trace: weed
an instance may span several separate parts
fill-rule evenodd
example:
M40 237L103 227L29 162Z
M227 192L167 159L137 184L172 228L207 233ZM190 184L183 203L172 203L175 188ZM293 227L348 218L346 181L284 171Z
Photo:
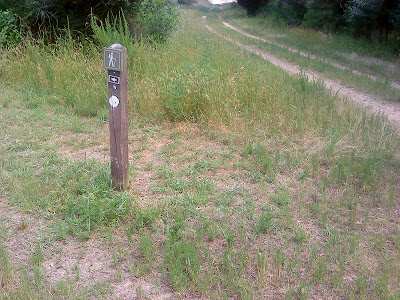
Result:
M32 264L37 267L39 267L43 261L44 259L44 255L42 247L43 246L39 243L37 243L33 251L32 258Z
M318 283L325 281L328 274L328 267L325 258L321 257L318 260L313 276L315 282Z
M138 285L136 288L136 293L137 297L141 297L145 294L144 293L142 289L141 285Z
M131 231L136 231L144 228L148 228L152 226L152 225L158 217L160 213L160 211L156 208L151 208L151 207L147 209L141 209L135 208L132 214L134 219L132 223L131 224Z
M281 276L282 272L282 269L286 260L285 261L285 256L281 249L276 247L273 250L273 259L275 267L278 277Z
M293 235L293 239L297 242L295 243L301 244L305 243L308 239L309 235L307 233L304 229L300 227L296 227L294 230Z
M257 278L260 283L261 284L265 283L266 278L267 266L267 257L266 253L257 253L256 257L257 261Z
M305 283L304 282L300 282L297 286L296 288L290 287L289 290L286 295L285 298L289 300L290 299L295 299L304 300L308 298L307 295L307 288Z
M246 279L243 279L243 274L245 270L245 267L249 259L249 255L246 251L246 249L241 249L235 250L227 248L224 252L222 262L221 268L222 276L222 283L234 294L238 294L242 297L247 298L252 291L252 287Z
M73 272L75 277L74 277L76 281L79 281L80 279L80 273L79 268L77 264L74 264L73 268Z
M319 82L309 84L303 76L290 76L206 31L196 7L202 3L187 8L187 19L170 39L162 45L134 41L121 24L105 24L96 37L98 44L87 42L64 45L61 40L47 49L37 41L28 41L18 49L4 49L1 61L4 71L0 75L4 87L11 84L17 91L1 89L0 102L4 109L0 110L2 140L0 144L0 196L19 208L47 218L52 229L50 239L67 240L70 233L84 240L97 231L105 235L105 251L110 251L113 279L87 284L77 264L72 273L73 283L66 281L54 285L47 282L43 267L44 255L53 250L51 243L35 242L26 272L13 274L11 270L22 270L23 266L11 264L10 254L2 247L1 271L6 270L0 298L13 299L34 299L87 297L102 298L116 294L114 288L128 280L126 270L135 276L152 273L160 286L166 278L179 298L188 295L204 298L259 299L268 296L282 298L286 290L288 298L308 298L324 293L342 298L361 297L389 298L398 294L397 231L394 220L399 166L397 156L399 140L389 127L330 95ZM103 137L107 102L99 46L108 46L116 40L127 46L129 54L129 89L130 137L138 167L130 170L133 190L118 194L111 188L108 164L75 157L75 151L91 151L94 146L107 150ZM12 217L4 222L1 233L5 246L13 237ZM18 234L28 234L36 227L17 222ZM150 194L136 177L141 175L150 176ZM174 139L161 148L149 146L156 140ZM68 252L55 249L58 267ZM139 254L134 260L126 258L134 243ZM91 83L82 91L82 81ZM268 25L262 29L275 35ZM360 216L364 218L363 226L358 226ZM221 22L214 12L213 22ZM98 113L96 118L80 118ZM124 230L127 238L117 237ZM165 277L158 277L161 266ZM292 32L280 28L290 37ZM79 292L74 279L79 279ZM101 136L97 142L91 136ZM307 224L307 229L297 224Z
M274 166L274 162L277 162L277 155L274 160L273 154L268 153L266 147L260 144L252 145L254 144L246 144L242 152L242 156L247 157L248 155L252 155L254 157L255 161L259 168L253 175L253 181L258 182L265 178L267 182L274 182L277 174L277 170Z
M176 241L172 240L165 245L164 250L164 255L165 259L164 266L166 272L167 272L169 280L173 287L179 291L187 289L190 285L198 280L200 272L201 266L200 256L197 249L195 245L184 240Z
M8 253L3 244L0 241L0 286L4 286L8 283L11 278L11 267Z
M279 206L286 206L290 204L290 200L288 196L284 193L283 192L279 192L279 193L272 196L271 195L271 200Z
M264 213L260 215L258 222L257 230L262 233L267 233L271 232L272 229L273 231L273 225L272 221L274 217L272 214L268 213Z
M364 275L360 275L357 277L356 284L356 290L359 295L360 293L360 297L363 297L366 293L369 287L369 285L367 277Z
M139 245L139 250L140 252L145 266L144 273L146 273L150 270L152 270L153 266L156 261L157 253L157 248L153 241L153 240L150 235L145 234L141 236L140 235L138 243Z

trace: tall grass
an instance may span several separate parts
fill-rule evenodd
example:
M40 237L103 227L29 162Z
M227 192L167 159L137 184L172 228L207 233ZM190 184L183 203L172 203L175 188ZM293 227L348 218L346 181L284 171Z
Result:
M323 53L324 48L332 50L354 52L386 59L392 61L396 61L396 44L389 41L381 43L377 40L371 41L361 38L356 38L348 33L340 31L328 34L309 28L302 26L290 26L280 20L275 18L270 14L265 15L261 14L256 17L249 17L244 9L235 3L231 3L223 7L223 17L230 22L243 25L247 27L246 29L255 32L261 30L269 33L273 35L279 35L276 38L283 42L306 49L319 50Z
M5 110L0 110L7 138L0 149L2 192L27 210L39 210L57 219L55 238L64 239L69 233L86 239L94 229L111 225L124 226L129 243L126 253L131 253L133 244L137 245L140 257L134 256L140 274L146 274L160 266L174 290L184 293L189 290L206 298L261 298L274 289L280 289L279 296L307 298L307 292L332 291L345 296L357 286L359 295L367 294L367 285L377 285L374 296L397 291L398 282L390 272L376 267L376 277L358 263L362 258L385 262L384 254L394 249L392 237L371 234L364 229L361 218L368 219L370 212L380 222L367 224L380 231L382 217L375 208L386 203L390 212L397 190L399 164L395 154L399 147L399 137L378 117L371 117L327 92L319 81L310 83L305 76L292 76L214 35L203 27L199 12L188 10L180 28L164 44L137 42L130 36L126 22L94 23L95 41L81 43L61 39L52 47L45 47L42 42L29 40L21 47L7 50L2 55L0 80L20 91L6 94L13 99L24 94L23 104L34 109L21 110L11 119L17 108L2 98L8 90L4 88L0 99ZM107 108L105 72L102 68L102 47L118 42L126 45L129 55L129 111L148 122L183 122L200 125L204 133L227 144L214 147L211 141L159 126L155 134L148 126L132 125L133 141L141 144L131 152L150 151L160 164L136 156L138 167L134 172L150 174L149 191L143 190L145 205L130 205L135 196L128 192L116 195L111 188L108 167L98 162L63 159L46 143L58 137L65 138L62 125L57 135L48 135L44 142L41 138L56 121L69 116L39 109L46 104L73 110L82 115L94 115ZM122 265L131 257L117 252L113 256L113 266ZM158 150L151 150L150 144L160 136L168 142ZM32 136L13 124L31 126ZM7 260L0 261L0 269L9 270ZM80 81L92 79L92 86ZM375 253L380 242L382 253ZM363 248L362 254L357 251L359 243ZM79 278L79 268L74 275ZM115 240L110 232L110 241Z
M135 41L130 34L127 22L123 20L101 24L92 21L95 42L78 43L68 39L59 39L55 45L45 46L41 41L28 40L20 47L9 49L2 54L1 65L4 71L0 75L2 81L22 91L27 105L34 106L46 104L70 107L82 115L95 115L107 107L105 73L102 67L102 47L118 42L127 46L129 57L129 112L154 121L192 121L245 133L248 140L257 135L258 129L262 127L266 138L276 135L284 136L289 134L300 138L326 137L326 152L331 156L346 154L347 150L338 150L337 144L344 140L353 143L356 153L365 153L386 157L386 151L394 150L397 144L389 142L393 133L386 127L359 112L338 104L338 99L328 94L320 82L309 83L304 76L291 76L245 52L205 30L202 21L189 17L197 13L187 10L181 26L165 44L150 44ZM361 135L365 136L364 140L357 139Z
M113 22L108 20L101 24L92 21L95 42L78 43L69 38L64 40L60 38L55 45L45 46L41 40L27 40L22 46L6 50L1 56L1 66L4 71L0 75L2 81L22 91L27 105L36 106L47 104L69 106L81 115L95 115L107 107L105 73L102 67L102 47L118 42L127 46L129 57L129 112L154 121L166 120L199 122L212 127L222 127L245 134L247 140L251 140L262 129L264 137L291 135L301 140L324 137L325 150L328 156L338 158L350 154L347 149L338 147L339 143L351 143L355 155L372 155L372 162L377 157L386 157L397 145L389 141L394 134L380 123L360 112L338 103L338 99L328 94L320 82L309 83L304 76L291 76L243 51L206 30L200 20L190 17L198 13L187 10L180 28L163 44L150 44L135 41L130 34L126 19ZM365 136L361 141L358 136ZM350 168L356 172L357 167Z
M251 54L246 53L206 31L200 21L185 17L180 28L165 44L150 44L135 41L130 34L129 26L125 20L112 22L108 20L102 25L92 21L95 42L78 43L68 39L59 39L55 45L45 46L41 41L28 40L21 47L9 49L2 55L1 66L4 70L0 77L3 82L14 86L25 94L25 102L32 106L45 104L69 106L81 115L95 115L107 107L105 73L102 67L102 48L116 42L127 46L129 58L129 112L156 121L164 120L179 121L185 120L205 122L209 124L220 124L244 128L249 125L261 125L271 133L282 131L296 133L314 131L318 134L325 134L333 123L338 128L350 128L357 126L355 118L342 119L334 103L336 99L327 94L320 82L309 84L306 79L300 76L294 78L269 65L253 59Z
M62 105L73 108L76 112L82 115L95 115L98 107L103 106L102 100L106 95L106 91L105 86L98 76L102 73L101 65L96 56L100 57L94 47L89 44L84 46L69 39L63 40L60 38L55 45L44 45L41 40L28 39L21 46L7 50L2 54L1 65L6 71L2 74L1 78L7 85L15 87L18 90L22 91L25 96L24 100L27 104L37 106L45 103L51 105Z

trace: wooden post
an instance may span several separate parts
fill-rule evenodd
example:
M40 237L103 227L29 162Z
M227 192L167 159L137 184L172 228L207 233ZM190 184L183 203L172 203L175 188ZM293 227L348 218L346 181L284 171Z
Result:
M129 165L128 156L128 119L127 96L127 53L126 48L119 44L114 44L108 48L104 48L104 66L108 71L107 79L108 83L109 122L110 134L111 173L113 182L113 187L119 190L126 190L129 184L128 177L128 169Z

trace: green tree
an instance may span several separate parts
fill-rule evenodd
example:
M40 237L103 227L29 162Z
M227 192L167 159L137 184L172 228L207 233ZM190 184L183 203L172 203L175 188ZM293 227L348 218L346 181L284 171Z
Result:
M265 9L266 14L271 16L289 25L300 25L303 21L304 16L306 11L306 0L271 0L266 4Z
M50 32L69 27L74 32L86 32L90 27L90 18L92 14L101 19L105 19L109 14L118 15L122 10L126 13L131 13L133 8L133 2L129 0L115 0L111 1L107 0L22 0L18 1L14 0L2 0L0 7L12 9L29 29L33 33L40 33L44 31Z
M356 35L363 35L369 40L371 40L372 32L376 27L378 20L379 14L382 8L383 0L352 0L348 3L347 10L347 21L349 25L351 31Z
M269 0L237 0L237 3L241 6L246 9L247 13L250 15L255 15L259 8L265 4Z
M378 18L377 18L379 30L379 41L382 42L382 37L384 32L385 34L385 40L388 40L388 36L390 31L394 28L393 24L391 21L392 15L395 10L400 2L397 0L382 0L382 4L378 13Z
M392 24L395 31L395 36L396 50L399 51L400 49L400 0L399 2L396 9L391 13L390 20Z
M399 2L396 9L391 13L391 22L396 30L400 30L400 0Z
M139 27L140 33L142 36L154 41L159 42L165 41L178 24L180 12L176 0L141 0L137 7L135 21Z
M344 19L343 15L344 11L343 8L345 4L346 0L308 0L306 4L306 13L304 17L304 25L313 28L317 29L321 29L329 33L344 24Z
M357 35L363 35L367 37L367 39L371 40L373 30L379 30L379 40L382 41L383 32L385 32L385 38L388 39L389 32L393 29L393 22L391 22L391 17L393 12L398 4L398 0L351 0L347 6L347 21L352 32Z
M21 41L21 33L19 29L19 19L17 15L13 12L9 10L2 10L4 11L0 11L0 46L5 47L3 46L7 46L11 44L18 43Z

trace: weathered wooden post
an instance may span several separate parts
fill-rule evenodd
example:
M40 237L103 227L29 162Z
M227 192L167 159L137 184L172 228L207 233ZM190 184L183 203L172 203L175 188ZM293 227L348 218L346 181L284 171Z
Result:
M128 156L128 119L127 96L127 53L126 48L119 44L114 44L108 48L104 48L104 67L108 70L108 74L107 78L108 82L109 121L110 135L111 172L114 187L120 190L126 190L128 186L128 169L129 165Z

